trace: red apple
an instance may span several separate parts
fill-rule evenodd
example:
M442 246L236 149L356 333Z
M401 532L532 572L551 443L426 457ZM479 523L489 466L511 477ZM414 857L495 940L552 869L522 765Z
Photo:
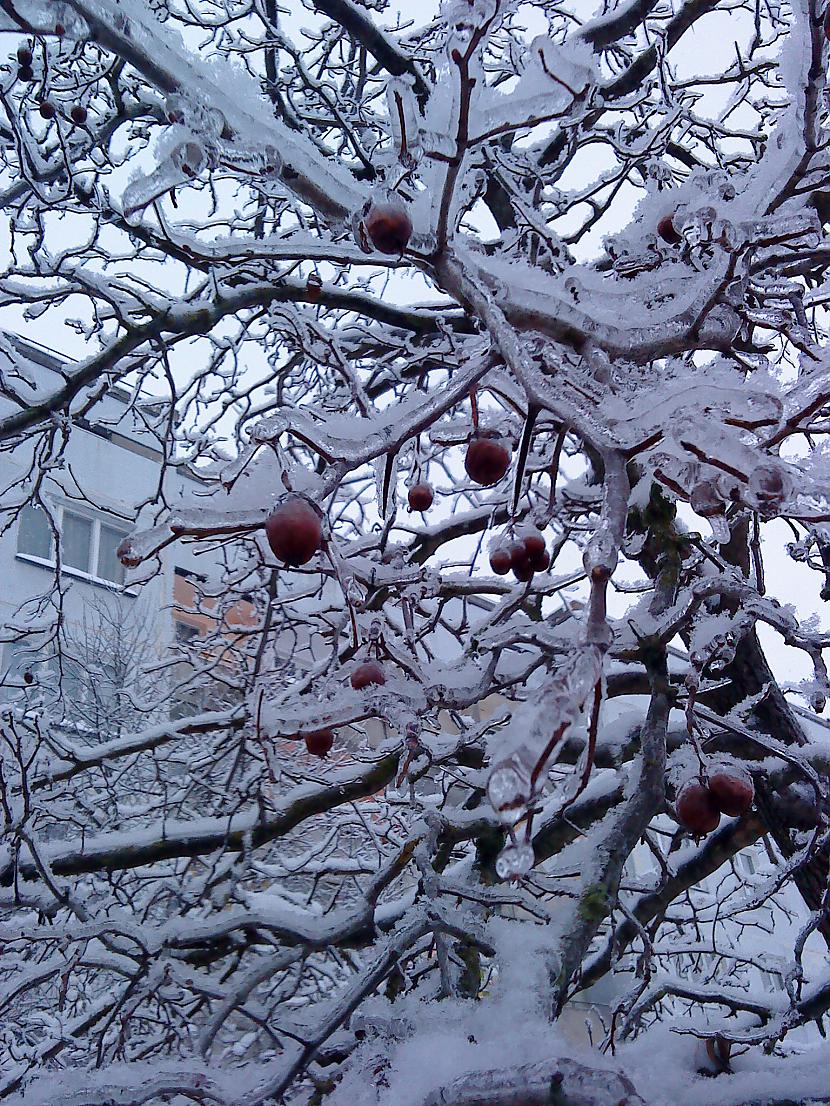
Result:
M271 550L278 559L293 567L304 565L320 550L322 543L322 521L317 509L303 496L291 493L280 502L265 523L265 533Z
M479 430L471 436L465 458L465 468L467 473L474 482L486 487L495 485L504 477L510 465L511 455L505 440L497 431Z
M529 563L529 557L525 546L522 541L511 542L508 548L512 568Z
M545 552L545 541L543 535L537 531L521 535L526 550L529 557L534 557L539 556Z
M719 825L720 813L708 788L698 781L691 781L683 786L676 799L675 807L678 823L690 832L698 836L712 832Z
M429 509L433 502L434 494L431 485L425 482L419 482L410 487L408 493L408 502L410 511L424 512Z
M53 104L48 101L40 101L38 108L39 112L42 118L46 120L51 120L56 115L56 110Z
M709 790L719 811L731 817L743 816L751 807L754 797L754 786L751 776L741 769L722 768L709 775Z
M387 201L372 201L364 217L363 224L367 235L372 244L378 251L387 255L401 255L408 245L413 229L411 219L402 201L391 199Z
M322 758L326 757L333 746L334 742L334 732L330 729L323 729L306 734L304 738L307 750L311 754Z
M18 70L17 77L19 81L29 82L34 79L34 72L31 66L21 66Z
M525 527L520 531L519 540L524 549L526 557L535 571L544 571L549 567L550 559L547 553L543 535L537 528Z
M666 242L673 245L679 244L682 240L682 236L676 228L670 215L666 215L660 219L657 225L657 234Z
M531 567L536 572L546 571L550 565L550 556L544 548L539 555L529 557Z
M310 273L306 282L306 297L309 302L317 303L321 298L322 286L322 279L315 273Z
M352 672L350 678L351 686L356 690L361 690L371 685L383 685L386 681L384 671L380 664L375 661L367 660L357 665Z
M505 575L511 570L511 557L509 548L501 546L495 548L490 552L489 559L491 570L498 575Z
M82 125L86 122L88 113L86 108L81 105L76 105L71 108L70 116L73 122L77 125Z
M17 51L17 59L20 66L24 67L31 66L33 59L32 50L25 46L20 46Z
M513 574L517 581L526 583L532 580L534 574L534 570L528 558L527 560L513 566Z

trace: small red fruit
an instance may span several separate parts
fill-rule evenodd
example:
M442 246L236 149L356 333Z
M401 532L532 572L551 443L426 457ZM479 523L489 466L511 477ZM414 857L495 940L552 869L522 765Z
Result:
M547 551L543 549L541 553L535 556L529 558L531 566L535 572L539 572L546 571L550 565L550 556Z
M524 583L530 582L534 574L534 570L529 559L513 566L513 574L517 581Z
M17 59L20 66L24 67L31 66L33 59L32 51L28 47L22 46L17 49Z
M81 105L76 105L71 108L70 116L73 122L77 125L82 125L86 123L88 114L86 108Z
M409 489L408 494L408 502L410 511L424 512L430 508L434 499L434 495L433 490L430 484L423 482L412 485Z
M38 108L39 112L42 118L46 120L51 120L56 115L56 110L53 104L48 101L40 101Z
M325 758L333 746L334 742L334 732L329 729L321 729L321 730L308 733L304 738L308 753L317 756L321 758Z
M679 244L682 240L682 236L676 228L670 215L666 215L660 219L657 225L657 234L666 242L673 245Z
M683 786L677 797L675 806L678 823L690 832L698 836L710 833L719 825L720 813L708 788L698 781L691 781Z
M751 807L754 797L754 786L751 776L740 769L721 769L709 775L709 790L716 806L724 814L731 817L743 816Z
M266 521L265 532L270 548L276 557L292 567L298 567L307 563L320 550L322 543L322 523L320 515L308 499L300 495L292 494L281 501Z
M524 543L520 541L510 543L508 550L510 557L510 562L512 568L529 563L529 558Z
M31 66L22 66L18 69L17 78L19 81L29 82L34 79L34 72Z
M23 679L26 684L30 685L34 682L34 678L33 674L30 670L26 670L23 674Z
M489 558L490 567L494 574L499 575L505 575L510 571L512 564L510 550L506 547L498 547L491 551Z
M351 686L356 690L361 690L371 685L383 685L386 681L383 669L376 661L368 660L357 665L352 672L350 678Z
M55 34L60 37L64 36L66 32L65 26L62 23L58 22L55 25Z
M525 547L528 556L532 559L535 557L540 557L546 550L544 538L540 532L530 532L528 533L522 533L521 538Z
M322 291L322 279L315 273L310 273L306 282L306 298L308 302L316 303L320 300Z
M391 199L384 202L372 202L363 220L365 230L372 244L378 251L387 255L401 255L409 242L413 228L410 216L402 201Z
M478 430L471 436L465 458L465 468L467 473L474 482L486 487L493 486L503 478L509 468L511 456L504 439L496 431Z

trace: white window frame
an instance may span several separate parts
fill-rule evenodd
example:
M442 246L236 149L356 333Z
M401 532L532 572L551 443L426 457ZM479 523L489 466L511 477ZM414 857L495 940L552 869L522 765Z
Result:
M50 505L59 534L63 532L63 519L66 512L91 522L90 553L88 564L97 568L100 548L100 533L102 524L125 529L129 533L129 521L117 516L77 506L71 502L53 501ZM121 583L99 576L95 573L76 568L63 562L61 568L62 573L87 582L132 596L136 595L136 590L130 587L126 579ZM56 563L54 533L50 540L50 557L47 559L16 549L16 559L44 567L54 568Z

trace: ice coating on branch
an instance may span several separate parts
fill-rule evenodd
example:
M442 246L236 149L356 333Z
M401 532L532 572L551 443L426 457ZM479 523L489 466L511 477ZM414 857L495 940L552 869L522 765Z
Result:
M137 175L126 187L122 195L123 210L126 217L131 218L167 192L191 181L200 175L208 165L208 155L205 145L186 127L177 125L171 128L159 138L155 152L156 168L150 172Z
M583 565L589 576L593 577L598 574L610 576L616 567L619 557L619 551L612 535L605 527L600 527L590 539L583 555Z
M707 313L704 323L699 329L700 342L703 347L709 346L720 349L730 344L737 335L741 322L740 317L732 308L724 304L717 304Z
M242 163L260 158L259 150L268 149L267 161L276 162L280 157L286 168L281 183L305 198L313 197L320 213L326 212L334 223L342 223L348 214L362 204L364 195L345 166L319 156L319 149L309 139L273 116L256 80L225 57L211 54L204 59L186 47L180 36L167 24L163 27L148 10L133 7L127 17L117 0L85 0L94 32L98 26L130 57L138 54L147 67L163 73L168 95L172 97L173 113L207 149L211 162L240 159ZM153 185L143 185L139 179L134 180L134 192L125 206L132 211L153 186L169 180L173 188L182 181L173 181L168 157L147 176L160 171Z
M736 647L744 631L741 618L725 613L702 613L695 621L689 645L690 660L695 667L702 668L708 665L715 670L722 670L734 659Z
M768 479L759 483L758 462L779 447L760 443L775 439L782 413L783 383L796 360L781 362L781 380L757 370L767 364L762 354L744 351L753 345L752 326L785 327L792 313L791 297L798 295L804 279L763 281L764 257L772 269L816 264L806 253L812 228L809 218L741 219L740 204L744 179L737 172L751 157L726 158L741 188L729 182L719 189L714 179L698 195L684 194L689 233L677 243L648 240L656 237L645 218L625 243L593 272L589 266L574 266L564 277L551 262L550 270L523 264L521 254L530 238L544 239L545 222L554 207L566 215L573 200L564 185L544 189L544 199L536 206L531 186L511 171L505 185L508 200L515 200L518 226L487 242L487 251L504 249L501 259L471 245L473 290L481 285L510 313L504 329L512 328L523 351L530 351L531 371L489 366L478 379L484 406L493 400L520 413L533 392L544 397L545 410L532 444L524 489L515 515L510 514L508 496L489 501L452 487L453 468L459 470L467 413L456 417L453 408L464 406L470 380L451 401L447 389L466 371L476 350L489 341L488 324L479 326L479 337L465 333L464 326L480 324L475 311L412 312L414 330L395 326L393 281L387 291L352 246L326 230L315 239L318 220L311 214L305 230L295 233L288 203L273 233L254 239L241 201L233 219L218 211L216 225L197 224L187 206L169 221L172 249L199 237L200 246L217 226L236 235L204 245L205 270L197 268L196 282L206 273L202 303L228 303L231 314L218 324L209 342L217 358L218 389L206 374L205 396L222 395L231 417L251 394L249 411L239 422L250 449L224 466L211 438L210 412L185 434L188 462L209 454L216 466L210 470L199 468L208 485L199 489L185 511L174 507L172 523L190 549L189 536L213 531L207 539L219 557L232 559L235 550L244 550L246 571L231 577L228 599L250 588L257 616L274 616L265 643L267 672L272 645L278 664L270 680L263 679L262 727L254 725L260 687L247 695L243 730L194 734L182 782L174 776L174 795L182 794L182 823L176 831L189 850L204 826L202 805L207 800L216 829L203 850L221 881L202 895L198 875L202 862L178 864L187 918L176 918L162 936L240 925L238 933L228 929L230 942L246 952L238 969L222 980L221 994L208 995L212 1008L242 994L223 1039L217 1040L215 1063L246 1063L250 1055L257 1065L277 1076L294 1058L287 1043L284 1055L261 1056L273 1043L248 1034L247 1010L286 1010L272 1003L281 986L279 973L268 971L258 991L245 991L245 983L282 944L315 969L323 957L331 965L338 959L338 938L321 946L320 938L332 935L330 927L344 919L347 963L327 977L322 1009L297 1007L301 1038L321 1042L321 1053L338 1054L341 1039L355 1051L340 1064L327 1067L335 1082L346 1068L345 1082L332 1090L332 1106L369 1106L369 1099L384 1106L423 1106L426 1096L457 1101L489 1101L497 1087L500 1100L521 1101L521 1090L507 1088L508 1075L541 1037L539 1079L533 1076L533 1094L540 1102L552 1096L552 1059L561 1041L547 1018L539 1026L526 1015L528 1006L549 1004L556 952L572 940L571 928L556 928L564 902L586 891L586 881L600 885L604 864L615 844L609 829L620 801L637 800L635 781L647 695L630 694L631 719L606 738L610 726L600 725L597 758L590 759L587 720L592 689L602 674L597 652L582 651L587 618L580 606L589 590L599 595L604 577L613 569L622 537L603 512L598 541L589 546L585 567L594 575L595 588L580 579L577 603L559 606L559 594L543 594L553 577L537 583L536 608L515 605L499 581L482 580L481 563L472 559L479 539L496 526L507 531L526 514L548 509L546 479L557 426L573 427L565 442L559 486L551 489L548 517L556 540L574 519L579 520L564 557L574 559L597 527L602 479L597 465L597 484L584 479L583 461L594 447L601 458L622 452L644 476L634 504L646 506L655 480L664 481L666 500L678 499L682 524L686 507L683 498L723 527L723 509L728 505L742 523L751 499L757 510L771 514L782 494ZM581 836L569 851L549 856L540 842L539 857L547 865L537 882L540 888L547 880L556 886L531 902L528 888L519 883L492 888L479 883L475 835L481 825L491 832L493 816L487 805L476 810L461 800L465 788L480 795L481 787L488 781L490 801L509 826L532 806L536 831L552 822L567 834L562 798L580 800L578 825ZM306 479L319 504L330 508L336 546L331 563L321 560L321 571L290 581L275 571L257 536L263 514L288 485L293 491ZM441 70L429 110L435 133L422 132L407 77L390 82L390 91L401 88L414 161L416 128L431 156L423 158L423 176L404 177L399 186L416 192L417 224L429 225L450 169L438 155L452 154L455 126L437 126L437 118L453 119L457 107L458 66L454 62ZM412 458L410 439L419 434L426 465L438 476L443 494L421 532L413 539L414 526L382 527L373 498L372 465L386 470L386 457ZM661 214L677 214L676 158L659 163L654 151L667 150L667 140L682 142L693 97L684 92L673 101L670 66L660 67L669 94L661 101L659 95L649 104L648 121L639 134L630 126L611 136L634 165L635 158L649 157L649 180L666 186L660 194ZM188 156L187 144L209 143L208 161L218 158L225 176L229 165L258 172L251 145L236 145L226 113L202 112L198 97L167 101L171 127L182 127L169 158L196 171L201 155ZM546 71L539 73L538 110L571 112L564 132L578 147L583 137L604 139L605 123L594 134L582 130L594 107L606 107L590 83L583 89L575 78L569 92L550 75L563 74L572 58L568 46L547 42ZM694 629L694 660L715 668L733 655L745 626L716 621L708 625L709 610L758 601L751 597L757 576L722 602L709 591ZM252 290L266 304L271 293L290 297L304 287L308 266L324 261L328 252L337 261L321 266L327 296L358 308L350 318L327 306L278 302L260 320L233 308L233 298L249 279L262 282ZM500 89L509 86L514 50L522 57L522 39L500 32L485 71L498 93L482 92L471 113L472 134L510 118ZM629 604L624 573L605 626L615 633L606 661L609 677L619 677L612 694L627 686L644 689L635 636L623 617L613 620ZM296 910L274 901L278 895L244 895L249 871L259 885L290 879L328 884L342 875L351 882L320 926L320 895ZM671 921L661 928L648 926L657 954L648 969L655 990L665 982L676 954L695 942L695 924L675 934L674 917L685 923L699 891L692 890L665 914ZM369 619L382 618L391 657L384 655L385 690L352 693L347 686L352 649L378 639L367 633ZM693 592L701 556L700 576L707 585L719 574L737 590L730 568L721 570L716 563L716 551L681 544L684 569L678 574L676 605L665 614L665 625L682 616L686 604L695 605L699 596ZM218 363L256 351L275 381L283 371L282 346L295 343L302 365L291 369L262 403ZM296 751L302 759L302 744L271 741L324 726L338 727L338 752L346 760L350 753L357 753L350 767L314 764L314 779L291 761ZM475 946L485 981L466 980L465 1001L457 1000L452 991L461 978L462 950L468 936L474 946L476 915L504 910L517 916L496 919L508 936L501 941L487 931L496 955ZM423 822L418 817L433 802L439 802L441 824L458 835L446 869L435 873L439 894L433 896L427 848L421 853ZM628 971L641 952L616 941L616 925L627 926L621 910L597 934L591 955L601 956L607 936L612 960L622 970L605 980L616 985L628 977L633 989L649 981ZM416 817L408 821L410 795L398 792L390 819L383 773L403 754L419 752L411 779L425 769L414 803ZM754 1095L733 1093L734 1084L719 1078L708 1088L689 1071L688 1086L672 1086L670 1106L699 1100L701 1094L719 1102L760 1100L765 1092L760 1075ZM397 135L397 150L388 142L375 163L375 135L383 148L385 121L380 113L360 119L355 129L357 140L372 136L372 161L380 169L409 174L410 167L402 156L403 129ZM263 811L254 792L261 737L265 762L272 747L285 748L288 763L272 794L273 809ZM788 417L822 398L827 373L820 363L814 376L809 352L804 353L800 377L787 394ZM598 1061L603 1073L591 1082L586 1074L579 1087L596 1087L598 1106L619 1106L637 1100L609 1079L610 1055ZM365 811L369 842L345 854L325 852L329 830L334 838L343 824L350 828ZM156 824L155 807L148 810L138 834L125 826L124 849L153 844L152 834L167 847L167 823ZM425 878L410 869L387 886L377 877L416 838ZM532 849L512 843L502 852L495 865L503 877L528 872L533 863ZM636 897L662 889L660 870L626 883L620 893L620 906L628 910ZM488 181L464 163L456 189L453 213ZM684 868L689 852L669 853L661 806L652 843L664 852L674 873ZM702 341L729 345L740 371L723 361L699 364ZM826 456L796 484L801 499L803 492L817 499L823 474L827 474ZM443 536L456 525L467 530L460 543L462 556L448 564L442 557ZM441 41L400 35L400 50L413 48L420 57L422 44L431 59L440 57ZM378 1045L376 1067L366 1056L372 1046L353 1041L358 1029L390 1035ZM479 988L500 987L506 1002L492 1013L487 1001L469 1001ZM485 4L453 6L462 20L480 21L493 11ZM604 905L603 886L594 886L581 902L589 918ZM377 750L364 737L371 725L389 725L390 741ZM501 699L499 720L477 724L479 703ZM569 743L555 774L545 772L551 742ZM203 787L199 773L218 749L221 759L209 784L221 779L218 787ZM325 1032L325 1019L343 1015L330 1045L313 1023L319 1015ZM295 250L296 277L277 269L282 248ZM226 784L229 759L238 741L244 756L238 774ZM216 1102L235 1101L236 1088L212 1087L203 1093ZM167 864L154 858L141 877L170 879ZM528 950L542 962L541 945L551 950L543 972L531 973ZM386 981L390 992L398 988L393 1015L383 1020ZM686 665L676 654L670 658L673 675L681 689ZM296 98L311 134L316 125L304 94ZM379 11L373 0L367 9L343 0L350 17ZM48 845L61 860L75 842L58 839ZM508 156L522 165L525 135L519 135ZM226 967L209 960L195 973L205 979ZM360 1002L372 1009L362 1023L347 1014ZM507 157L507 141L487 140L497 159ZM739 704L731 724L748 724L750 708ZM158 940L154 919L148 918L138 936ZM633 568L644 547L626 546L627 568ZM132 302L138 326L149 313L135 296ZM430 1015L427 1000L442 988L438 1015ZM176 970L189 971L188 956L167 958ZM408 946L401 938L408 926L424 921ZM735 313L745 322L739 342L732 342ZM406 728L413 715L424 722L421 735L414 735ZM287 820L293 832L260 842ZM748 261L733 256L740 244L752 242ZM368 78L376 83L369 103L378 105L381 75ZM229 836L230 828L242 822L246 835L238 841ZM380 899L361 901L365 888L380 889ZM379 389L365 398L360 388L370 378ZM253 62L260 43L244 42L246 54ZM160 545L171 538L170 522L156 535ZM287 926L271 936L258 922ZM415 550L429 546L427 566L422 566ZM252 424L262 409L272 416L255 429ZM615 768L606 768L609 746L619 759ZM250 802L250 814L237 815L237 801ZM332 150L338 141L335 128L323 139ZM176 987L179 977L163 979L166 994ZM83 864L95 849L86 852L81 828L80 856ZM174 338L184 313L170 316ZM62 940L64 904L54 929ZM299 776L296 796L285 799L285 792ZM68 1039L61 1019L54 1017L61 1041ZM530 84L531 61L517 80ZM195 801L184 790L192 777L197 793ZM131 1021L136 1033L142 1032L140 1011ZM21 883L27 896L36 882L28 877ZM702 132L695 132L694 148L706 145ZM645 1095L651 1106L663 1105L657 1094ZM393 966L386 980L370 973ZM675 713L672 724L684 733L682 716ZM105 818L108 796L94 812ZM284 169L283 157L262 159ZM415 258L418 266L431 264L425 253ZM197 357L209 341L192 343ZM726 974L717 984L731 988L733 981ZM752 375L744 379L744 369L753 356ZM620 114L631 115L636 94ZM173 358L184 343L169 342ZM302 646L305 634L314 639L313 649ZM120 925L123 914L115 907L111 917ZM304 947L311 940L316 952L309 958ZM700 1029L702 1021L688 1019L689 1029ZM111 843L100 834L102 856ZM440 930L445 919L456 930L445 933ZM232 19L226 33L234 51ZM170 743L177 759L183 742ZM740 1018L730 1018L731 1028L744 1026ZM296 995L306 995L300 974ZM258 647L253 630L245 644ZM403 1047L398 1047L401 1035L413 1034ZM272 600L267 583L273 579L276 596ZM251 944L251 936L262 932L264 940ZM376 717L365 719L367 701ZM303 1090L290 1087L287 1101ZM46 789L47 804L54 802L51 788ZM528 364L517 357L514 365L526 369ZM218 181L219 202L226 180ZM58 956L73 955L58 945ZM342 367L344 378L330 382ZM770 361L778 369L777 348ZM572 103L572 98L585 95L587 101ZM86 279L99 276L94 265ZM555 121L545 133L557 134ZM198 1098L203 1088L196 1086L192 1097ZM655 9L658 26L665 16ZM647 613L650 596L641 598ZM396 482L391 465L388 484ZM291 926L301 927L298 940Z
M405 149L405 162L414 166L420 163L423 151L421 131L423 120L414 89L414 79L410 73L389 78L387 85L387 111L397 156L403 158Z
M524 123L530 128L540 121L550 119L564 112L596 82L597 77L594 54L590 47L576 39L558 44L545 35L535 38L528 47L523 70L516 86L508 93L501 93L498 89L488 90L479 100L479 127L482 132L520 126Z
M46 35L55 35L58 24L62 27L64 35L72 39L83 39L89 35L89 26L82 16L71 6L59 0L15 0L13 8L24 25L28 24L33 31ZM22 29L21 22L0 11L0 30L18 32Z
M710 519L714 516L723 514L726 508L726 501L723 496L716 480L710 479L703 479L693 486L690 497L690 505L695 512L705 518Z
M544 786L546 772L558 754L567 731L580 717L583 705L599 680L602 672L602 649L592 644L580 644L556 674L549 677L534 693L531 699L515 710L510 724L492 737L488 743L493 759L487 785L488 798L498 817L506 823L515 823L534 796L534 790Z

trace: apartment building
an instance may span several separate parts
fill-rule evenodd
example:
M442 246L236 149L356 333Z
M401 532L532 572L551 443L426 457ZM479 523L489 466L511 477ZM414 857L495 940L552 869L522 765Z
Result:
M58 466L45 466L25 442L0 455L0 491L5 510L0 516L0 700L8 703L39 688L47 704L65 709L68 718L111 730L113 699L129 680L140 699L142 670L148 693L158 700L158 678L151 670L169 662L173 645L205 631L211 621L198 594L217 565L181 543L159 555L158 572L140 587L130 585L137 573L124 569L115 551L134 526L139 510L156 496L164 454L155 427L159 411L152 402L135 397L127 388L113 387L75 420ZM0 417L17 409L6 393L11 390L33 403L59 386L67 362L52 352L17 335L0 334ZM168 475L168 494L191 490L196 477L176 468Z

